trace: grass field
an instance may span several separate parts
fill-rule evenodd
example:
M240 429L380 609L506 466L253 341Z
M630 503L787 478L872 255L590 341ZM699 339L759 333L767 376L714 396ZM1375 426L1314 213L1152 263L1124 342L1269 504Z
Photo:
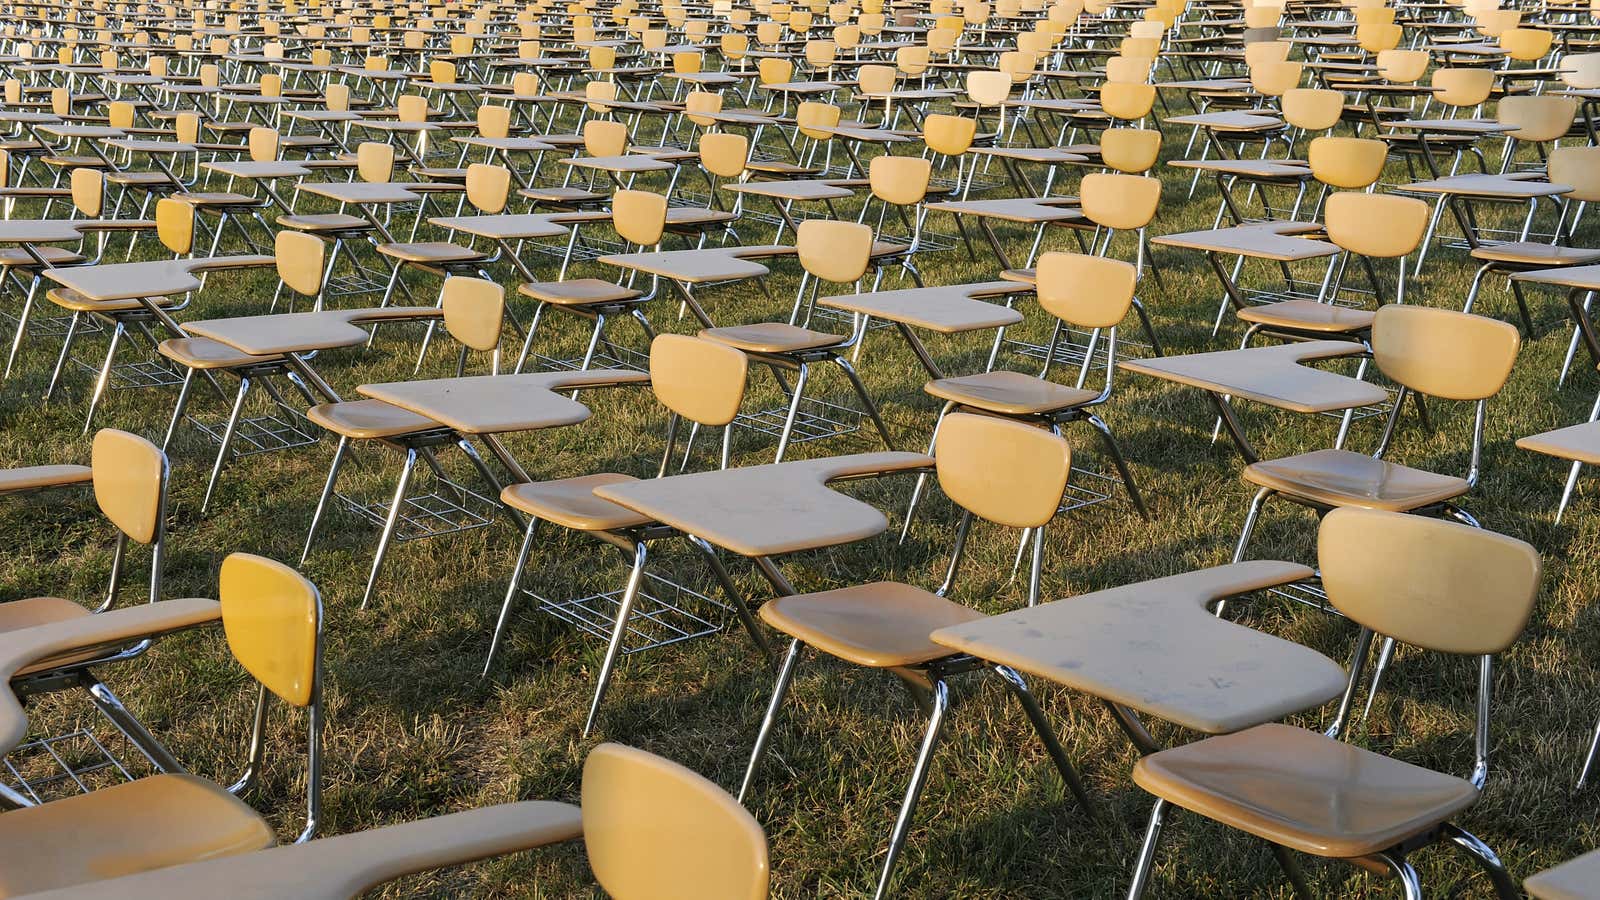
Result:
M604 644L523 604L490 678L478 677L519 537L506 523L393 549L371 609L357 609L377 531L336 511L303 570L324 592L327 726L324 834L334 834L520 798L576 799L584 754L601 740L642 746L736 788L773 676L731 619L721 634L625 659L593 737L578 739ZM1554 385L1568 333L1559 296L1535 293L1538 334L1524 345L1508 388L1490 404L1483 482L1465 504L1486 526L1530 541L1546 555L1545 585L1527 634L1498 664L1490 789L1459 821L1497 849L1517 879L1596 845L1596 796L1570 794L1600 694L1600 645L1589 601L1600 584L1599 513L1591 491L1582 492L1561 527L1552 522L1564 467L1512 447L1517 437L1584 420L1600 381L1585 363L1561 392ZM1049 715L1106 814L1094 825L1074 806L1018 710L993 679L967 675L897 877L899 897L1105 897L1123 891L1151 800L1128 780L1134 753L1106 711L1088 698L1037 685ZM869 895L924 721L892 678L813 658L803 664L750 808L770 833L776 897ZM1120 439L1156 519L1145 523L1124 499L1061 516L1049 533L1044 595L1058 598L1227 561L1250 496L1231 445L1210 440L1212 414L1201 394L1123 374L1104 415ZM172 449L167 596L212 596L221 557L239 549L294 562L333 448L329 439L307 450L251 457L230 466L206 516L197 511L213 451L191 426ZM166 639L141 660L100 674L193 771L228 782L243 764L253 691L214 630ZM0 597L61 594L92 602L102 591L113 547L86 494L55 494L0 504L9 560L0 575ZM1460 775L1471 767L1471 663L1403 651L1358 743ZM911 479L894 477L847 489L891 513L891 532L855 545L783 560L783 569L802 590L892 578L931 588L943 577L955 514L942 496L927 505L904 546L895 542ZM512 450L539 479L605 471L653 474L666 416L643 389L587 393L594 415L585 425L511 438ZM1288 896L1290 890L1263 844L1182 814L1166 831L1151 897ZM47 407L40 400L58 340L37 335L0 395L0 463L87 461L89 440L79 434L90 376L72 371L66 394ZM577 844L397 883L394 896L592 897ZM1166 290L1147 274L1140 291L1171 353L1234 347L1241 331L1231 319L1210 336L1220 289L1199 255L1157 250ZM892 331L871 331L859 369L904 449L922 448L937 412L915 359ZM623 582L620 557L586 536L547 530L530 560L529 584L556 598ZM292 837L303 809L303 722L282 712L272 722L268 777L247 799ZM954 597L990 613L1023 604L1026 580L1009 577L1015 532L978 527ZM410 379L417 332L388 328L373 349L324 354L316 368L348 396L359 383ZM1433 435L1409 416L1391 458L1438 471L1465 472L1471 409L1437 402ZM1355 630L1347 622L1268 597L1243 608L1241 620L1346 661ZM1244 423L1266 457L1331 445L1337 421L1244 407ZM749 284L711 291L702 300L719 322L784 318L799 274L793 262L777 263L770 300ZM274 283L268 275L221 273L183 315L189 319L264 312ZM1314 561L1315 517L1299 507L1274 504L1257 534L1251 556ZM96 421L160 439L176 390L116 391ZM1473 269L1461 250L1438 250L1409 292L1412 302L1458 309ZM1167 192L1153 234L1208 227L1216 204L1209 184L1188 201L1186 172L1162 168ZM1413 859L1434 895L1488 896L1487 886L1463 855L1435 848ZM959 244L918 258L930 285L987 280L996 266L983 246L972 261ZM1308 868L1320 892L1332 896L1398 896L1397 887L1340 863ZM44 698L34 712L36 733L55 733L80 719L107 731L79 695ZM400 456L364 448L345 485L377 495L391 490ZM928 342L949 372L977 371L987 353L987 336ZM876 449L871 431L796 447L796 458ZM657 555L658 568L704 586L704 566L680 547ZM744 432L734 446L738 465L770 461L770 440ZM579 328L555 318L541 344L579 353ZM847 403L848 385L831 370L812 380L819 394ZM752 406L775 405L779 393L764 372L753 372ZM1046 337L1046 318L1030 299L1018 336ZM1067 434L1090 467L1104 466L1087 428ZM754 598L771 592L748 566L734 560L734 575ZM692 331L665 300L650 315L665 330ZM1496 282L1479 311L1507 317L1513 308ZM1358 423L1350 446L1371 449L1381 420ZM455 355L435 349L423 374L449 375ZM1159 740L1180 743L1194 737L1154 722ZM743 227L744 243L767 242L768 225ZM1075 247L1070 233L1052 231L1047 249ZM612 337L637 346L637 331L622 322ZM104 338L93 338L80 352L97 361ZM1332 711L1325 708L1295 721L1315 727ZM1002 231L1019 256L1029 236ZM1183 135L1171 135L1163 158L1181 152ZM1131 260L1133 245L1121 237L1113 252ZM574 273L612 277L592 262ZM417 279L418 296L432 296L437 285ZM954 231L948 218L932 217L934 231ZM1591 223L1575 242L1600 238Z

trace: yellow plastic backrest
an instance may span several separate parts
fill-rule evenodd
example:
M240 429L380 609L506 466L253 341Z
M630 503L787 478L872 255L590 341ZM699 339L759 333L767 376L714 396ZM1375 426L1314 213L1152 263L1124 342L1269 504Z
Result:
M584 843L590 868L605 893L619 900L767 900L770 870L767 840L753 816L718 786L686 768L646 752L607 742L592 751L585 762L581 792Z
M157 201L156 210L157 235L161 243L174 253L181 255L190 253L193 248L194 224L194 209L188 204L181 200L173 198L163 198Z
M1149 114L1154 104L1156 88L1152 85L1143 83L1109 82L1102 86L1100 94L1101 110L1113 119L1127 121L1139 120Z
M481 213L490 214L499 214L505 210L510 193L511 175L506 167L498 165L475 163L468 166L465 186L469 202Z
M749 140L745 135L731 132L707 132L700 137L699 148L701 164L708 171L717 176L725 178L736 178L744 172L748 161Z
M1154 217L1159 206L1162 184L1160 179L1148 176L1117 173L1094 173L1083 176L1080 188L1080 202L1083 213L1097 225L1118 230L1144 228Z
M131 540L141 544L149 544L158 538L162 530L161 516L162 494L168 463L163 452L151 442L137 435L114 429L103 429L94 436L91 453L92 481L96 502L103 515Z
M873 158L869 164L869 181L873 195L884 202L900 206L910 206L921 203L926 196L932 169L931 161L917 156L893 156L885 154Z
M1293 88L1283 93L1280 99L1281 110L1286 121L1291 125L1312 132L1325 131L1332 128L1340 122L1344 112L1345 96L1341 91L1309 88Z
M1322 583L1330 602L1350 619L1374 631L1412 645L1440 652L1479 655L1498 653L1513 644L1521 634L1533 609L1543 566L1538 551L1525 542L1487 530L1425 516L1354 508L1337 508L1323 517L1318 533L1318 559Z
M614 194L612 202L612 219L615 230L625 240L644 247L652 246L660 242L665 226L667 198L663 195L637 190L619 190Z
M651 385L659 401L678 415L705 426L717 427L729 424L737 415L746 389L749 357L735 348L687 335L661 334L652 341L650 352Z
M1324 184L1343 190L1361 190L1373 184L1380 178L1387 159L1388 145L1380 140L1338 136L1322 136L1311 140L1308 149L1308 161L1314 177Z
M622 122L598 119L591 119L584 123L583 134L586 154L595 157L605 157L622 155L626 151L628 140L627 126Z
M1433 87L1443 89L1433 96L1438 102L1453 106L1474 106L1487 100L1494 84L1495 73L1492 69L1468 68L1441 68L1434 72L1431 82Z
M1551 182L1570 186L1574 189L1564 195L1567 199L1585 202L1600 202L1600 147L1586 146L1557 147L1551 151L1547 163L1547 173Z
M1090 329L1115 327L1125 318L1133 302L1138 276L1136 267L1129 263L1111 258L1064 252L1050 252L1042 255L1037 264L1037 297L1042 308L1058 318L1076 327Z
M1298 86L1303 70L1303 64L1297 61L1284 61L1280 62L1264 62L1250 67L1250 79L1252 87L1256 92L1265 96L1277 97Z
M1565 136L1571 128L1578 114L1580 102L1577 98L1546 94L1530 95L1503 96L1497 107L1496 119L1503 124L1517 125L1517 130L1505 133L1520 140L1539 142L1553 141Z
M363 142L357 146L357 168L360 178L364 181L372 183L388 182L392 178L395 153L392 145L376 142Z
M695 74L701 72L701 54L697 51L681 51L671 55L673 70L676 74Z
M707 128L715 124L716 120L707 115L721 111L723 104L722 94L703 91L692 91L685 97L684 106L685 116L696 125Z
M1325 222L1329 240L1346 250L1360 255L1381 258L1394 258L1407 255L1418 247L1426 230L1430 211L1426 203L1416 198L1396 195L1342 191L1329 195L1325 207Z
M1403 38L1403 28L1397 23L1372 23L1358 25L1356 32L1357 45L1368 53L1375 53L1398 48Z
M426 122L428 112L427 99L420 95L403 95L398 99L397 108L397 117L400 122L415 123Z
M1388 304L1379 308L1373 324L1372 343L1376 365L1391 379L1428 396L1454 400L1480 400L1497 394L1509 376L1520 344L1519 330L1509 323L1459 311L1411 305Z
M445 280L441 296L441 301L446 329L455 340L472 349L485 352L494 350L500 342L505 307L504 290L498 283L477 278L455 276Z
M921 45L915 45L896 49L895 58L896 66L900 72L909 76L919 76L926 72L931 64L931 48Z
M968 73L966 81L966 89L969 100L981 106L996 106L1001 104L1009 97L1013 84L1011 76L1005 72L989 70L976 70Z
M818 129L835 128L840 121L842 112L840 107L830 104L812 101L807 101L800 104L796 112L796 128L806 137L816 140L825 139L831 136L829 132Z
M1270 62L1279 62L1287 60L1292 45L1285 41L1260 41L1245 45L1244 50L1247 68L1253 68L1257 65Z
M1503 32L1498 39L1499 46L1513 59L1520 61L1533 61L1541 59L1549 53L1553 42L1553 33L1545 29L1518 27Z
M476 117L479 136L484 138L497 140L508 137L510 131L511 113L509 107L485 104L478 108Z
M286 229L277 233L274 240L274 248L277 272L284 285L304 296L314 296L321 291L326 245L321 239L311 234Z
M872 229L863 223L818 219L808 219L800 223L796 243L798 257L805 270L821 280L837 283L852 283L861 278L868 267L873 239Z
M1393 49L1381 51L1377 56L1376 63L1380 76L1391 83L1402 84L1414 83L1423 77L1431 63L1431 54L1425 50L1410 50Z
M520 72L513 75L511 86L512 94L518 96L537 96L540 91L540 83L537 74L530 72Z
M883 94L892 91L897 80L898 74L893 66L883 65L863 65L858 68L857 73L858 89L865 94Z
M1048 523L1055 515L1070 475L1071 451L1066 441L1048 430L1014 420L954 412L941 420L935 442L936 471L942 491L956 504L989 521L1016 528L1034 528Z
M935 152L950 156L959 156L971 148L976 132L976 121L972 118L947 114L930 114L923 119L923 135L926 146Z
M764 85L787 83L792 79L793 69L793 62L783 57L764 57L758 61L758 75L760 82Z
M325 91L325 104L327 109L331 111L345 111L349 110L350 90L349 85L341 84L329 84Z
M280 136L275 129L263 126L251 128L247 138L250 159L254 161L271 161L277 158Z
M1100 143L1101 160L1108 166L1120 172L1131 174L1141 174L1150 170L1158 160L1162 139L1161 131L1154 129L1112 128L1101 132Z
M1561 63L1562 72L1560 76L1563 83L1574 89L1589 89L1600 88L1600 53L1567 54L1563 57Z
M278 97L282 95L282 77L275 73L266 73L261 76L258 87L261 97Z
M298 707L308 706L316 697L321 610L320 595L313 584L289 566L264 557L235 552L224 559L219 576L218 594L225 635L234 658L261 684L285 702Z
M132 103L125 101L113 101L107 105L108 125L114 128L126 129L133 126L135 109Z
M71 194L75 209L82 217L90 219L98 218L102 214L104 205L103 174L99 169L84 167L71 169L70 182Z

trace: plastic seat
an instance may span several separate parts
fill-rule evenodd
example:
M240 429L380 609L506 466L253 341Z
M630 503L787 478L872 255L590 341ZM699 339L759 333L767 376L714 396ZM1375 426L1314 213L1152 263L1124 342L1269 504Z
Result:
M700 337L730 346L747 352L764 353L789 353L838 346L848 339L839 335L816 331L782 323L757 323L749 325L702 329L699 333Z
M759 615L769 625L811 647L857 665L880 668L920 665L950 655L949 649L931 641L927 636L937 629L985 618L981 612L913 586L892 582L876 582L827 591L779 597L763 605Z
M1384 851L1449 819L1478 800L1479 790L1465 779L1426 769L1306 730L1278 724L1265 724L1240 732L1195 742L1142 758L1134 765L1133 780L1142 788L1177 805L1279 845L1320 857L1353 858Z
M1432 473L1346 450L1324 449L1289 457L1258 462L1246 467L1242 476L1249 483L1326 505L1349 506L1396 511L1407 511L1442 502L1466 494L1472 486L1465 478Z
M54 266L65 265L83 261L85 257L81 254L64 248L49 246L38 246L34 249L44 261ZM16 247L0 249L0 268L37 266L38 262L26 250Z
M0 896L8 897L190 862L263 849L275 843L273 831L257 812L215 783L189 775L156 775L0 815Z
M282 357L263 357L246 354L218 341L198 337L165 340L158 347L158 352L163 356L185 367L202 370L223 369L246 365L264 363L282 359Z
M954 403L1009 415L1034 415L1065 410L1094 401L1100 396L1099 392L1048 382L1023 373L999 370L967 376L951 377L928 382L923 389L930 395Z
M1471 249L1470 254L1476 260L1539 267L1582 265L1600 260L1600 249L1579 248L1532 242L1514 242L1510 243L1482 245Z
M313 423L343 437L360 440L390 438L400 435L445 427L432 420L379 400L365 399L318 405L307 409L306 417Z
M542 302L566 306L578 306L590 304L623 302L644 296L640 291L614 283L595 278L584 278L555 282L525 283L519 286L518 293Z
M1289 300L1272 303L1250 306L1237 310L1236 315L1242 321L1261 326L1268 330L1281 329L1338 334L1361 332L1371 328L1375 312L1315 301L1301 300Z
M137 297L119 300L96 300L86 297L77 291L69 288L53 288L46 291L46 298L51 302L69 311L89 313L108 313L144 309L143 305ZM151 298L158 306L169 307L179 302L170 297Z
M420 242L416 243L397 243L383 244L378 247L380 253L404 262L428 264L463 262L486 258L487 254L462 246L446 242Z
M558 480L510 485L501 494L502 499L509 505L540 519L560 526L577 530L592 531L632 527L649 523L651 518L593 495L596 487L637 480L631 476L614 473L600 473Z
M362 231L373 230L374 226L363 218L347 214L332 213L312 215L284 215L277 217L276 223L283 228L310 232Z

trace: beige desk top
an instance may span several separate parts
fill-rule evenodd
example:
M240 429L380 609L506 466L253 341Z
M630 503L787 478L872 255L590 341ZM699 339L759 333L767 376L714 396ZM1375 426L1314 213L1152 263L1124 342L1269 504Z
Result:
M83 235L79 227L87 223L83 221L42 219L0 220L0 243L47 243L79 240Z
M1515 175L1469 174L1411 183L1404 186L1404 190L1421 193L1524 200L1567 193L1573 189L1571 185L1557 184Z
M551 216L544 214L499 214L491 215L445 217L431 217L428 221L434 225L496 240L519 240L564 235L568 233L567 227L551 221Z
M1278 261L1297 261L1334 255L1339 252L1339 247L1331 242L1296 236L1290 231L1284 231L1270 225L1247 224L1228 228L1162 235L1151 238L1151 243L1155 245L1245 256Z
M601 256L600 262L690 284L714 282L765 276L771 270L751 259L794 254L794 247L772 246L709 248Z
M1510 276L1513 280L1587 290L1600 290L1600 264L1595 265L1549 268L1517 273Z
M0 673L8 686L14 674L36 663L84 650L128 644L147 637L202 625L220 619L220 606L216 601L207 599L176 599L115 609L104 613L0 633ZM25 739L28 728L27 717L11 688L0 689L0 754L9 752Z
M854 195L854 191L831 180L780 180L751 182L727 185L727 190L783 200L802 201L817 201L846 198Z
M1169 161L1166 165L1176 168L1197 169L1216 173L1268 178L1293 178L1308 177L1312 174L1307 163L1302 162L1255 159L1186 159Z
M1087 156L1054 147L975 147L968 151L972 154L1008 158L1023 162L1046 164L1067 164L1087 162Z
M1284 124L1283 120L1273 116L1257 114L1246 111L1236 110L1173 117L1162 120L1168 124L1197 126L1217 131L1252 131L1267 130L1280 127Z
M101 301L154 297L186 292L198 289L202 283L195 273L208 270L273 265L274 257L252 255L189 259L162 260L49 269L43 270L43 276L92 300Z
M1037 224L1078 219L1083 217L1075 197L1055 198L1023 198L953 201L947 201L927 204L927 209L961 215L970 215L982 218L990 218L1027 224Z
M1560 458L1591 464L1600 464L1600 422L1586 422L1522 438L1515 441L1518 448Z
M450 378L363 385L356 392L415 413L465 434L498 434L570 425L584 422L591 415L589 408L557 391L586 387L599 387L648 383L649 375L639 371L606 369Z
M387 307L238 317L197 321L183 326L189 334L215 340L249 355L274 356L290 353L300 353L358 345L367 341L370 336L359 324L389 321L405 321L440 318L443 313L438 307Z
M389 826L165 868L30 896L44 900L210 900L224 893L232 900L350 900L383 883L408 874L570 840L582 834L581 810L575 805L545 801L520 801Z
M45 124L38 127L39 131L61 137L97 139L110 138L118 138L126 136L126 132L122 129L105 126L61 124Z
M1012 281L994 281L984 283L922 288L822 297L818 299L820 305L948 334L1008 326L1023 321L1020 311L975 298L1031 292L1029 285Z
M587 168L616 173L632 173L669 170L675 168L674 164L666 162L656 157L642 154L625 155L604 157L569 157L561 159L561 163L570 166Z
M1405 119L1383 123L1385 127L1392 128L1442 133L1487 134L1516 130L1519 126L1511 125L1488 119Z
M1311 341L1243 349L1163 357L1146 360L1128 360L1118 363L1122 369L1221 394L1252 400L1293 412L1312 413L1332 411L1380 403L1387 399L1387 392L1379 386L1331 372L1314 369L1300 364L1306 361L1355 355L1364 351L1361 345L1350 341Z
M202 163L205 168L223 175L248 179L271 179L291 177L300 177L310 174L311 170L298 163L290 161L224 161Z
M1529 895L1537 900L1593 900L1597 895L1597 889L1600 885L1600 851L1592 851L1525 879L1524 886Z
M1060 684L1206 734L1229 733L1315 707L1341 694L1347 677L1341 666L1312 649L1214 616L1206 608L1214 601L1311 577L1314 570L1295 563L1259 560L1194 571L1078 596L934 631L933 642Z
M456 136L451 139L459 144L508 152L531 152L554 151L557 147L533 138L523 137L489 138L474 136Z
M594 494L745 557L772 556L848 543L876 535L888 528L888 520L877 508L827 487L831 480L924 469L934 464L932 458L918 453L878 452L728 469L606 485L596 489Z
M380 204L403 203L419 200L421 196L411 191L404 183L354 181L350 182L321 182L304 184L301 189L307 192L345 203L364 204Z
M191 143L172 141L141 139L114 139L103 142L110 147L135 152L153 154L174 154L195 152L197 148Z

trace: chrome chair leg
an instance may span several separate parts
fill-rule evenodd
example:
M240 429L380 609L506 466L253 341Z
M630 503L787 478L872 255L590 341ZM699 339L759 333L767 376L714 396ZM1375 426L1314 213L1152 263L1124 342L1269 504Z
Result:
M912 817L924 787L933 756L938 744L950 702L948 686L942 678L934 677L932 681L934 704L909 785L893 830L874 899L884 900L888 895L894 869L908 834Z
M1163 799L1158 799L1153 807L1126 897L1130 900L1139 900L1146 889L1153 864L1161 832L1165 824L1169 803Z
M1595 730L1579 774L1575 789L1577 791L1581 791L1586 787L1588 778L1591 772L1596 759L1600 754L1600 720L1597 720Z
M303 566L308 558L313 542L329 501L333 493L338 473L343 463L350 444L349 438L341 436L336 449L323 490L320 495L311 520L299 564Z
M507 590L480 677L487 677L490 670L516 597L520 590L522 578L540 520L535 518L529 520L511 575Z
M769 665L775 661L773 648L766 634L760 627L742 593L738 588L712 546L703 539L689 534L687 540L700 551L743 626Z
M145 755L148 760L161 772L169 774L181 774L187 771L148 731L109 688L86 671L83 676L91 701L102 714Z
M1514 900L1521 895L1505 868L1502 862L1490 847L1474 835L1451 823L1446 823L1443 827L1444 834L1457 846L1466 852L1483 870L1489 877L1499 900Z
M853 366L843 356L833 355L832 360L839 365L851 382L852 386L864 405L883 441L886 449L892 451L896 449L893 441L875 403L871 399Z
M175 435L176 430L185 412L192 390L196 374L196 369L188 368L173 410L173 414L166 431L161 446L162 452L166 453Z
M392 541L419 453L415 447L407 448L405 459L378 544L360 606L364 611L370 602L382 564Z
M918 474L909 503L907 507L900 536L899 543L903 544L907 538L929 476L926 471ZM937 419L926 453L931 456L934 452L936 446L939 430L946 416L956 405L954 401L947 401L941 410Z
M597 680L595 692L582 734L586 738L592 729L615 667L628 627L631 614L640 590L648 554L648 542L641 540L635 543L632 567L624 594L617 610L611 638Z
M46 391L44 397L46 403L50 402L54 395L66 363L70 357L70 352L76 336L82 313L74 312L69 320L67 330L63 340L63 344Z
M1381 644L1377 662L1374 669L1368 694L1362 715L1362 723L1366 721L1376 697L1380 690L1383 678L1392 661L1396 646L1395 639L1386 636Z
M794 424L803 395L803 391L809 376L809 367L801 362L796 381L791 394L790 404L780 438L774 462L782 462L784 455L789 443Z
M35 275L27 292L22 310L18 318L16 330L9 352L4 371L0 377L9 378L23 342L34 304L39 283L39 277Z
M1402 858L1394 855L1388 851L1374 855L1375 858L1388 865L1400 881L1403 889L1405 900L1423 900L1423 895L1420 877L1412 866Z
M201 504L200 513L205 514L222 470L228 458L245 402L251 386L251 379L241 375L239 389L224 431Z
M106 356L93 390L81 434L88 435L92 426L93 418L98 406L108 387L117 349L125 332L125 326L119 321L116 325L111 336Z
M1130 469L1109 427L1098 415L1090 414L1085 418L1099 434L1102 442L1111 456L1131 500L1143 520L1150 521L1152 517L1137 487Z
M737 796L739 803L744 803L762 759L769 744L779 711L790 687L803 645L799 639L793 639L782 663L748 763Z
M1084 812L1093 820L1098 819L1098 811L1044 713L1020 673L1005 665L996 665L992 668L1003 680L1022 706L1035 731L1044 745L1058 772Z

